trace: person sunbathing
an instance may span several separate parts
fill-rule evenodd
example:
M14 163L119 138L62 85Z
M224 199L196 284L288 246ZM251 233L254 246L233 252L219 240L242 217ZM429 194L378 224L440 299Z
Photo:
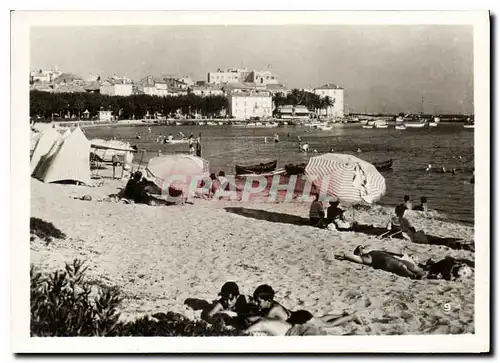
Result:
M294 325L281 320L264 319L248 327L244 332L245 333L251 335L258 335L262 334L270 336L314 336L327 335L325 330L313 324L309 323Z
M308 310L302 310L292 311L286 308L278 302L274 300L275 292L271 286L265 284L257 287L253 295L253 300L259 309L258 314L247 319L255 324L260 322L265 325L270 321L279 321L284 322L292 326L306 324L312 324L319 327L331 327L347 323L351 321L355 321L361 324L361 322L355 314L348 314L346 313L338 315L334 314L327 314L320 317L314 317ZM259 331L255 326L252 331Z
M229 281L223 285L219 294L220 298L210 310L202 313L202 319L211 322L219 320L226 324L236 326L245 329L250 323L247 319L253 315L257 314L258 307L254 303L253 305L251 298L241 294L238 286L235 282Z
M356 247L353 253L345 253L341 255L334 256L338 259L343 260L348 260L354 262L371 266L376 269L381 269L398 275L404 277L408 277L414 279L420 279L425 275L425 271L421 268L406 255L400 255L385 251L377 250L368 251L365 246L360 245Z

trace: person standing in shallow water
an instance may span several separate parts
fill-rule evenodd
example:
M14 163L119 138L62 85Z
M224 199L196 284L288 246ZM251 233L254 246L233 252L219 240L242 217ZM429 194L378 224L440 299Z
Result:
M274 137L274 139L275 143L279 143L279 135L277 132Z

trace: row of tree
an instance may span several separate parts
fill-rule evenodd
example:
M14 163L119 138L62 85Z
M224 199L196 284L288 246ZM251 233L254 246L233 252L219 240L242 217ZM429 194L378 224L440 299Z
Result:
M104 95L97 93L53 93L34 90L30 92L30 117L49 120L54 119L74 118L97 118L100 110L109 110L120 119L143 119L154 115L161 114L167 117L172 117L184 115L191 116L198 114L210 118L219 116L222 112L228 108L228 99L224 96L214 96L202 97L189 93L183 96L160 97L147 95L115 96ZM321 109L325 109L334 104L334 100L327 96L323 97L303 90L294 89L287 95L275 94L272 99L275 107L286 105L302 105L315 112Z
M296 89L292 89L290 93L285 96L281 94L276 94L273 96L273 100L275 107L286 105L292 105L294 106L299 105L306 106L310 110L316 112L319 110L326 109L329 107L334 105L335 100L328 96L322 97L314 93L303 90Z
M30 92L30 114L31 118L54 119L61 119L74 116L78 118L97 118L100 110L109 110L120 119L143 119L156 114L161 114L167 117L174 117L178 115L191 115L200 114L207 117L216 117L227 108L227 98L223 96L212 96L202 97L192 94L181 96L161 97L145 95L117 96L102 95L98 93L53 93L34 90Z

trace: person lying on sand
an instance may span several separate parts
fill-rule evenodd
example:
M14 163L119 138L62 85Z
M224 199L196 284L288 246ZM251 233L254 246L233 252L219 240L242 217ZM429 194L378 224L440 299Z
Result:
M210 310L202 314L202 319L211 322L218 320L222 320L226 324L236 326L242 328L246 328L250 323L247 319L251 316L257 313L258 308L254 303L253 305L251 298L241 294L238 286L235 282L230 281L225 283L224 283L219 294L220 298Z
M248 320L257 323L257 322L278 320L289 324L293 326L308 323L314 324L317 326L327 326L331 327L347 323L354 320L361 324L361 322L355 314L343 314L339 315L329 314L318 317L314 317L308 310L302 310L292 311L286 308L278 302L274 300L275 292L271 286L265 284L257 287L253 295L253 300L258 307L259 308L258 315L250 317Z
M425 275L425 271L421 268L406 255L401 256L393 253L379 250L368 251L365 246L360 245L355 249L353 253L344 253L344 255L336 255L335 258L342 260L348 260L354 262L371 266L376 269L381 269L398 275L404 277L408 277L414 279L420 279Z
M244 332L250 335L260 335L262 334L270 336L313 336L328 335L322 328L310 323L293 325L284 321L268 319L264 319L248 327Z
M474 262L466 259L456 259L449 256L437 262L435 262L431 259L428 260L425 265L421 265L427 272L427 279L443 279L451 281L456 280L460 280L465 279L473 275L473 271L472 270L475 266Z

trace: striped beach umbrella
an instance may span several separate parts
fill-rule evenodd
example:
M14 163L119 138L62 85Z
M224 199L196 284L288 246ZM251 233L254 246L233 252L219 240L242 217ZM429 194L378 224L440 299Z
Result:
M384 177L379 173L373 165L363 160L351 155L330 153L318 156L311 157L305 169L305 173L307 177L320 191L320 196L333 197L338 198L340 202L351 204L363 203L370 204L380 199L386 193L386 186Z

